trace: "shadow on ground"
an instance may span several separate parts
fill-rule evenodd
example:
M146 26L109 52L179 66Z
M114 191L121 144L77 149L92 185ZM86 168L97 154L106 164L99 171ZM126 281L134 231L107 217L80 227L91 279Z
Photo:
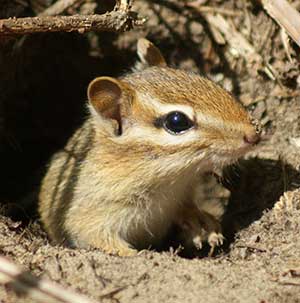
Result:
M296 170L291 166L285 163L280 160L276 161L267 159L252 158L252 159L240 161L239 165L227 168L224 174L224 185L231 191L231 195L229 199L228 208L223 220L224 231L227 241L227 249L234 239L234 235L239 231L247 227L252 223L260 218L266 210L271 209L285 191L292 190L300 186L300 172Z

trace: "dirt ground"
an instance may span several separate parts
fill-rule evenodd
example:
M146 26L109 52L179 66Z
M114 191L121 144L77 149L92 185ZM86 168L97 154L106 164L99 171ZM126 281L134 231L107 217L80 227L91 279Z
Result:
M231 27L231 35L240 34L248 41L254 51L251 55L238 52L227 36L211 25L213 12L198 12L184 5L183 1L156 1L135 1L134 10L149 19L143 28L120 34L107 33L82 35L78 34L42 34L0 44L1 81L4 85L0 89L0 165L2 214L0 218L0 252L39 277L46 277L72 290L85 294L99 302L240 302L253 303L300 302L300 99L299 48L291 42L285 47L285 40L278 25L266 14L257 1L223 0L202 1L207 7L222 8L220 14ZM52 153L63 146L66 140L84 116L85 90L88 82L98 75L119 75L129 70L136 59L135 46L137 38L145 35L156 44L165 55L170 65L193 70L209 77L233 93L263 123L265 140L243 160L224 171L224 186L230 190L228 208L223 221L226 244L209 258L205 249L202 255L186 257L170 248L162 252L146 251L135 257L124 258L105 254L96 250L71 249L50 244L35 215L35 205L25 205L38 190L40 174ZM0 290L0 302L34 302L24 294L13 294L10 285L1 285ZM10 8L2 17L12 14L11 10L21 16L34 14L18 4L17 8ZM221 190L219 185L205 191L205 195L218 195ZM295 7L300 8L300 1L293 1Z

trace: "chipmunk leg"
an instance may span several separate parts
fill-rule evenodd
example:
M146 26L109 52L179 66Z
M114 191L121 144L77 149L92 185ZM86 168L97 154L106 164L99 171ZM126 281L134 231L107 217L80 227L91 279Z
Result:
M217 218L203 210L199 209L196 205L187 205L181 212L180 218L176 222L181 229L181 233L180 238L184 238L183 239L186 245L191 245L198 249L202 249L202 243L207 241L211 248L210 253L208 254L212 255L215 247L223 244L224 237L222 234L221 227L220 223Z
M104 232L100 236L99 233L95 233L93 236L89 235L88 240L84 240L86 241L80 243L80 241L75 241L75 245L81 247L92 247L97 248L106 253L121 256L133 256L137 254L138 252L136 249L132 248L130 244L120 237L118 234Z
M210 257L213 254L215 247L223 245L224 239L224 237L222 233L222 229L220 223L217 218L216 218L211 214L208 213L204 211L200 211L199 219L202 225L203 225L206 232L206 240L210 246L211 248L209 253Z
M131 247L129 243L124 240L118 235L106 235L104 239L104 241L100 239L95 241L92 245L99 248L109 254L118 255L118 256L127 257L136 255L138 252L137 250Z

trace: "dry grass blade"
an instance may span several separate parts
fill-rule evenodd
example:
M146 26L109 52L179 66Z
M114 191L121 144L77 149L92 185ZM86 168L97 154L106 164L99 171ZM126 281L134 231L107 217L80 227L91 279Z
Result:
M0 257L0 283L10 284L9 285L13 290L19 294L23 294L28 296L32 299L38 302L57 303L96 303L96 302L80 294L69 291L54 283L43 279L39 279L30 274L19 269L14 263L3 257Z
M262 4L264 8L273 19L279 24L296 43L300 46L300 13L294 8L285 0L261 0Z

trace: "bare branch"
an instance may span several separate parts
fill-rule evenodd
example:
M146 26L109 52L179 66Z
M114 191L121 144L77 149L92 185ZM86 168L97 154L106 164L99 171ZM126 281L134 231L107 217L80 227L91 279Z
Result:
M123 11L114 11L100 15L84 15L62 16L48 16L21 18L12 18L0 20L0 35L8 35L25 34L47 32L70 32L75 31L82 33L92 31L99 31L122 32L130 29L136 26L142 25L146 20L138 19L136 13L129 11Z

